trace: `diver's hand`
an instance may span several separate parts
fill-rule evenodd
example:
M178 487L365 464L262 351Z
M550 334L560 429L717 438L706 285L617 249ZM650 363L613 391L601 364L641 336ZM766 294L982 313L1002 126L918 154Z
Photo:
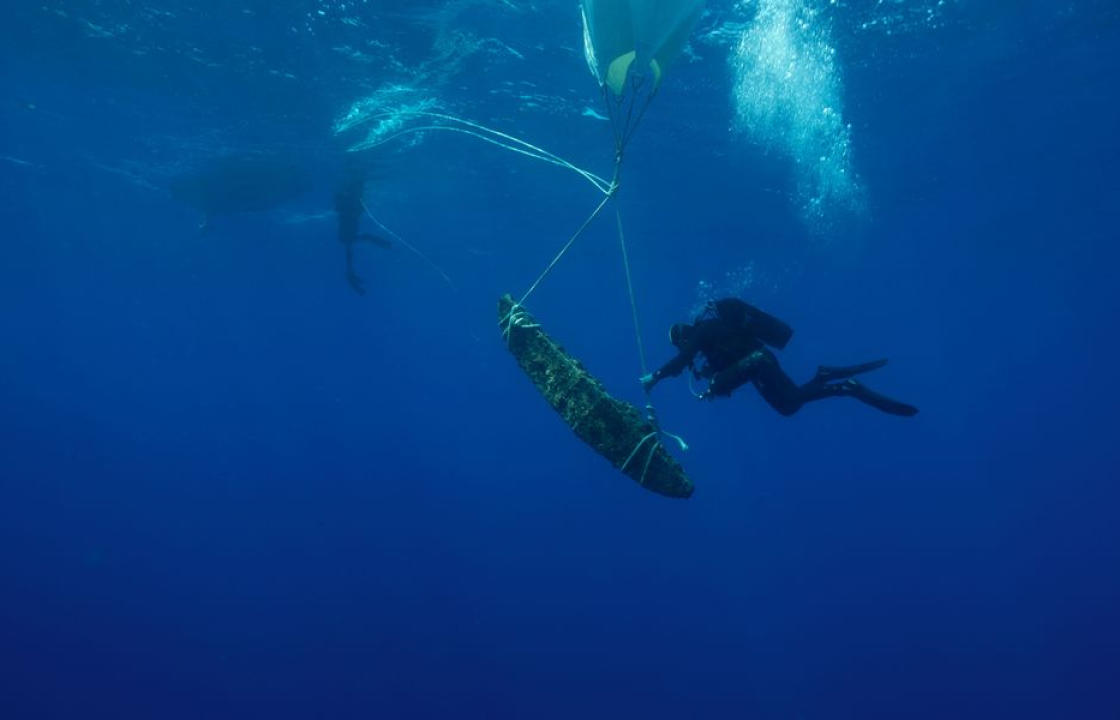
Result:
M651 391L657 382L657 378L652 373L648 373L639 378L643 388L647 393Z

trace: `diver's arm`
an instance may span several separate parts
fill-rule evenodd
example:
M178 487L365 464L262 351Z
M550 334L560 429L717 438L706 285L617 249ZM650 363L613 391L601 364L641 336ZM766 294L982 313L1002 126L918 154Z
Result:
M685 343L676 356L657 370L642 377L641 382L644 389L648 392L661 380L667 377L675 377L680 375L683 370L691 365L700 348L698 342Z
M641 379L643 386L647 392L653 388L656 383L665 378L679 376L684 370L692 365L697 355L702 352L720 337L725 331L720 323L716 321L702 321L694 324L692 333L689 339L680 346L678 354L653 373L645 376Z
M694 343L687 343L678 354L653 373L653 377L658 381L667 377L674 377L679 376L684 369L691 365L700 348Z

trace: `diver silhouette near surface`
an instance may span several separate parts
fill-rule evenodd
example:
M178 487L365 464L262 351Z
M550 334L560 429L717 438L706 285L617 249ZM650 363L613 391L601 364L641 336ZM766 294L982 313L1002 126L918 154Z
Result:
M697 378L708 379L709 386L699 399L727 396L741 385L751 382L766 402L784 416L793 415L807 403L830 397L852 397L883 412L900 416L914 416L918 408L877 393L856 380L854 376L883 367L888 360L882 359L847 367L820 366L815 376L803 385L797 386L781 368L776 357L767 346L783 349L794 332L786 323L737 298L726 298L709 302L705 311L691 324L676 323L670 330L670 340L679 353L658 370L640 378L647 393L662 379L679 375L688 367ZM697 370L694 364L697 355L704 355L704 364Z
M338 218L338 238L345 248L346 268L346 278L353 290L360 295L365 295L364 281L356 272L354 266L354 247L359 242L368 242L384 248L392 248L392 243L378 236L360 232L360 223L364 210L363 199L366 176L358 167L350 166L346 171L335 195L335 208Z

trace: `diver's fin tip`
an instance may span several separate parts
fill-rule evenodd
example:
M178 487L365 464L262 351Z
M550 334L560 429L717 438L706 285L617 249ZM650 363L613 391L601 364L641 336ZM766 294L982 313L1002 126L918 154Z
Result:
M826 382L847 379L868 372L879 369L886 365L889 361L885 358L880 359L852 366L818 366L817 379Z
M914 406L894 399L872 390L855 379L847 379L842 384L844 393L851 396L872 407L888 414L904 417L912 417L920 411Z

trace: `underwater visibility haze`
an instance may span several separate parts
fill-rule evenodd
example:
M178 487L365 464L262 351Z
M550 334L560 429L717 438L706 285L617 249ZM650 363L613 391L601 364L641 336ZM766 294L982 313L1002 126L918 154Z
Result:
M0 718L1120 718L1120 452L1115 421L1120 201L1120 6L1111 0L152 0L13 1L0 32ZM678 378L657 368L707 337L713 300L740 298L755 337L742 348L710 343ZM719 354L729 355L743 385L726 396Z

